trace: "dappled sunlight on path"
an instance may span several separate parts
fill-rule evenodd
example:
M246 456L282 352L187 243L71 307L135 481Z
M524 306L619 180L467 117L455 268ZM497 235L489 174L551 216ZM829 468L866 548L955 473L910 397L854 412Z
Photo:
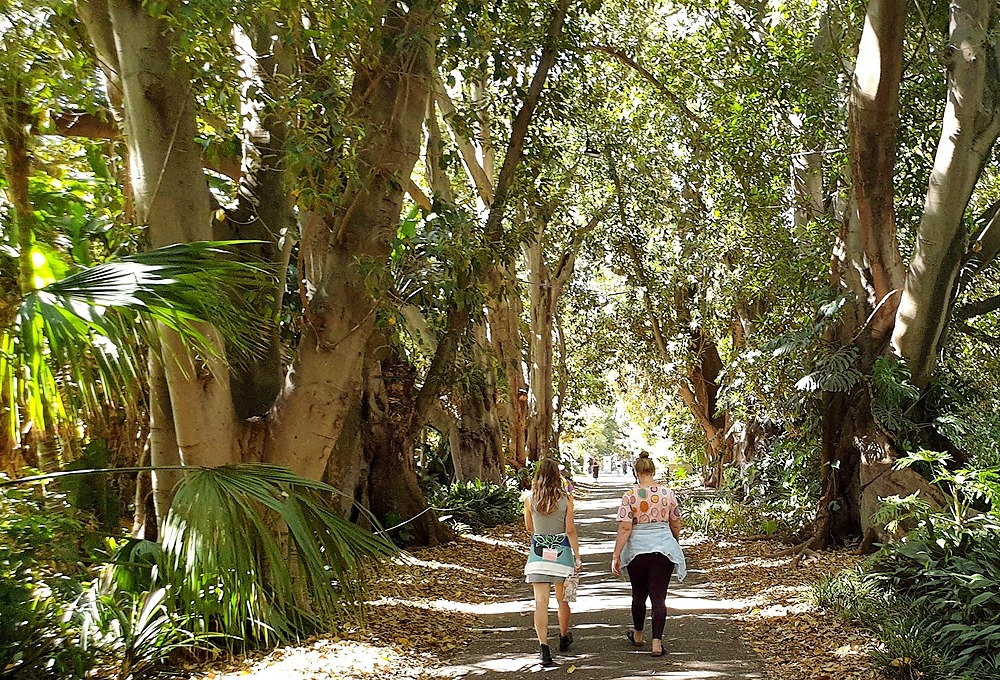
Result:
M447 545L417 550L381 576L365 625L346 625L338 635L324 636L259 657L234 662L209 664L187 676L193 680L422 680L449 678L492 680L571 674L573 679L632 680L654 677L681 680L872 680L875 676L867 657L871 640L806 602L810 582L852 566L860 559L846 551L824 552L791 569L790 558L770 557L783 546L774 541L719 540L684 534L689 576L684 584L671 580L663 657L651 658L649 643L637 650L623 637L630 626L628 582L610 574L610 557L614 546L616 506L632 478L607 476L596 485L580 484L576 503L584 569L578 601L572 605L575 641L569 654L555 656L561 666L548 672L540 669L532 623L533 599L522 575L528 537L521 524L498 527L476 536L465 535ZM554 605L550 617L549 640L558 641Z
M624 638L630 627L630 588L627 581L611 575L610 565L616 531L615 514L623 491L632 481L631 477L608 475L596 483L579 484L576 506L584 570L577 601L572 605L575 642L567 654L554 654L561 667L544 672L539 665L531 615L533 607L529 589L518 572L508 596L512 609L483 617L484 625L457 661L434 672L442 677L491 678L513 678L535 673L572 673L574 678L614 680L655 677L723 680L765 678L753 652L739 640L738 629L732 621L731 613L746 606L742 601L717 599L699 564L689 562L689 576L683 585L672 579L668 595L668 619L664 637L664 657L651 657L648 640L644 648L632 648ZM551 607L549 635L555 649L558 635L554 600Z

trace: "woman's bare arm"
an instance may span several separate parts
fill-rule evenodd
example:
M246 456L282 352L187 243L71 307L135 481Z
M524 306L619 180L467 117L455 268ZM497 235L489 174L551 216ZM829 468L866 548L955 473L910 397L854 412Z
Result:
M618 522L618 528L612 563L612 570L614 574L619 575L621 570L620 564L621 554L629 538L632 531L632 526L631 521L626 521L622 522Z
M567 495L567 507L565 523L565 532L576 557L576 565L578 570L582 564L582 559L579 546L578 533L575 525L574 512L574 505L572 495Z

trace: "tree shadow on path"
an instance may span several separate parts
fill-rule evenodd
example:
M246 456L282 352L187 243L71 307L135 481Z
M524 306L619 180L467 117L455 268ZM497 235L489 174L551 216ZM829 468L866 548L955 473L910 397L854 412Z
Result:
M571 605L574 642L567 654L556 654L558 640L554 596L550 606L549 640L559 667L543 671L538 661L538 649L532 622L533 601L530 588L519 575L513 573L510 595L501 603L491 605L482 617L485 624L462 655L436 673L446 677L491 680L495 678L518 678L535 673L555 675L570 673L575 680L627 680L652 677L692 680L760 679L767 677L753 652L745 646L730 615L744 607L739 601L718 599L699 565L688 559L688 576L683 584L672 578L668 593L668 617L664 637L664 656L650 656L648 610L646 625L647 641L643 648L632 647L624 636L630 628L630 590L628 582L611 575L610 566L616 529L615 516L623 492L631 482L631 476L609 476L579 491L576 503L576 516L584 567L577 601Z

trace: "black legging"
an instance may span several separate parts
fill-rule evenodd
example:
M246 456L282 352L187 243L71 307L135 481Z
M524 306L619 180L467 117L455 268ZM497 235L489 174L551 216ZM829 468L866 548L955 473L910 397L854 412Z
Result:
M646 598L650 598L652 613L652 639L662 639L666 618L666 609L665 600L668 583L675 565L667 556L657 553L645 553L636 556L628 565L627 570L632 589L632 599L631 610L634 630L643 631L646 611Z

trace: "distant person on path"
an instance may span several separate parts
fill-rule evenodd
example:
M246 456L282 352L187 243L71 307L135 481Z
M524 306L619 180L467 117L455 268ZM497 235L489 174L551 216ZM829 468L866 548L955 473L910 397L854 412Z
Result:
M678 580L683 580L686 574L685 560L679 543L681 516L674 491L655 482L655 464L645 452L634 462L633 469L639 482L623 495L617 518L618 529L612 562L612 573L620 575L622 567L626 567L632 590L631 609L633 628L626 636L634 646L642 646L647 596L650 600L652 611L651 652L653 656L663 656L662 639L666 618L665 598L670 575L676 570Z
M591 464L590 471L595 483L598 479L600 467L600 461L595 457L591 459Z
M578 536L574 521L573 497L564 487L558 463L551 458L544 458L538 463L531 490L524 500L525 527L532 535L528 559L524 569L526 583L532 583L535 602L534 625L538 640L542 665L546 667L555 666L548 643L548 609L550 597L550 585L554 585L558 603L559 651L566 652L574 639L570 630L570 605L562 599L565 579L582 569Z

